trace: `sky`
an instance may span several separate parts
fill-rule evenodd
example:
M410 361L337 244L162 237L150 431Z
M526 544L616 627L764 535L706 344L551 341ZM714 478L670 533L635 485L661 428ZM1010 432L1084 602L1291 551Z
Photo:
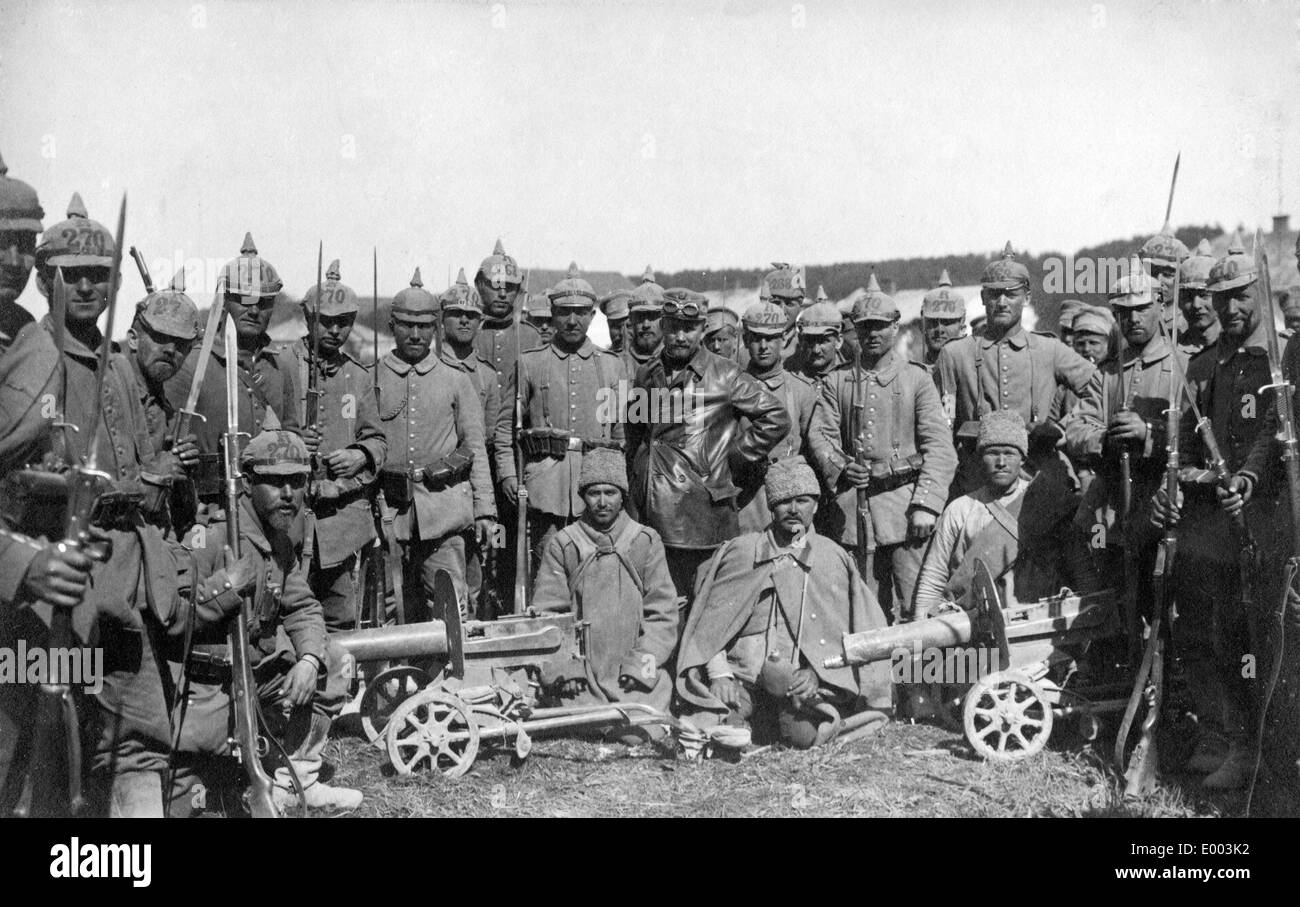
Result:
M1065 250L1160 228L1173 160L1183 155L1172 219L1177 223L1267 224L1278 208L1300 212L1300 3L1229 0L1173 2L803 2L369 2L113 2L0 0L0 149L12 175L36 186L51 225L62 219L71 192L80 190L94 218L112 227L121 193L129 193L127 244L141 247L159 282L190 260L192 295L205 307L219 268L249 232L296 296L314 282L317 244L342 262L343 282L369 293L371 249L378 247L381 295L400 289L418 264L432 290L463 265L471 275L499 235L523 266L623 271L762 266L774 259L812 264L996 251L1009 239L1019 250ZM123 298L142 296L139 278L128 270ZM33 281L20 302L43 312Z

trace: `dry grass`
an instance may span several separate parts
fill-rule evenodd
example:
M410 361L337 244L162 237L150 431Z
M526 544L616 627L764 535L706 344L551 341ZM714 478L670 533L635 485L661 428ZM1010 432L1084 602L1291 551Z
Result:
M1167 777L1158 793L1141 801L1124 801L1118 779L1095 748L1050 749L1025 762L998 765L976 760L959 734L931 726L898 724L871 739L810 751L767 749L736 761L687 762L651 745L636 747L568 739L536 740L531 755L521 763L503 751L483 751L467 776L452 780L438 775L394 776L382 751L354 738L332 740L326 755L337 771L333 782L358 787L367 797L357 815L374 817L623 816L687 816L710 817L788 816L939 817L972 816L1212 816L1240 814L1243 798L1240 794L1211 797L1200 791L1194 781Z

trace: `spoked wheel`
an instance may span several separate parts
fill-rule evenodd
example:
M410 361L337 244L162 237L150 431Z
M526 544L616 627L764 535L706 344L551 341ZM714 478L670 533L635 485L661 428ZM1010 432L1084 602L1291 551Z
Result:
M422 768L437 770L449 777L457 777L467 772L474 762L479 746L479 726L469 706L457 697L437 690L425 690L406 700L392 714L385 734L389 760L399 774L409 775Z
M380 746L387 724L397 707L431 683L433 678L423 669L410 666L398 666L379 673L372 680L368 681L360 703L361 724L369 742Z
M1041 687L1020 672L997 672L980 679L971 689L965 699L963 711L963 727L966 738L981 757L994 761L1011 761L1029 757L1043 749L1051 733L1053 718L1051 705Z

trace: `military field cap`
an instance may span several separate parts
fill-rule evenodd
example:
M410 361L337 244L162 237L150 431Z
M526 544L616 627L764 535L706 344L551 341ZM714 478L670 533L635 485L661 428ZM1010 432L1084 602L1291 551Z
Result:
M553 308L560 307L573 307L590 308L595 305L597 298L593 289L590 284L579 276L580 272L576 262L571 262L566 277L549 290L546 294L550 301Z
M529 295L524 304L526 314L532 318L549 318L553 317L553 313L551 301L545 294L539 293Z
M259 297L274 296L279 293L283 285L274 266L267 261L259 257L251 233L247 233L240 250L240 256L227 263L222 269L221 278L227 293L247 297Z
M359 301L357 295L353 289L340 282L340 264L338 259L331 261L325 275L325 281L320 288L320 315L332 317L358 313L359 309ZM315 310L317 287L312 285L304 297L301 305L309 315Z
M738 329L740 322L740 316L734 311L723 306L711 308L707 311L704 335L708 336L726 328Z
M1112 308L1131 308L1149 305L1155 302L1159 282L1147 273L1140 260L1135 258L1130 261L1128 273L1117 279L1108 294L1108 301Z
M434 295L424 290L419 268L416 267L409 286L395 294L392 304L392 312L406 320L416 322L432 322L439 310L438 302Z
M442 311L464 311L482 314L482 305L481 298L476 288L469 284L463 268L458 271L456 282L440 295L439 302Z
M520 284L522 280L516 260L505 252L501 239L498 238L491 255L484 259L476 273L476 277L481 275L491 283Z
M8 167L0 157L0 230L7 231L41 232L44 212L39 203L36 191L27 182L7 177Z
M168 288L149 294L137 304L137 315L144 324L157 333L185 340L197 339L201 332L197 306L185 293L185 272L183 268L174 277Z
M616 321L629 317L629 301L632 297L632 293L627 290L620 289L600 299L598 305L607 320Z
M1062 302L1059 310L1058 321L1058 325L1063 328L1067 328L1071 327L1074 320L1078 313L1086 307L1085 303L1077 299L1067 299Z
M805 271L803 266L794 267L787 263L773 262L773 269L765 274L763 279L766 283L773 298L802 299L806 297L806 286Z
M843 320L836 306L828 301L822 301L814 304L800 313L797 323L799 333L813 335L831 333L840 334L843 329Z
M1090 333L1109 337L1114 325L1114 319L1109 309L1092 306L1085 306L1074 315L1072 330L1074 334Z
M1003 445L1016 447L1023 455L1027 455L1028 445L1028 434L1023 418L1016 410L1003 409L988 412L980 420L976 446L978 451L982 451L988 447Z
M45 231L35 253L35 263L38 268L93 266L111 267L115 248L115 240L113 234L101 224L89 218L83 201L78 193L74 193L69 203L66 220L55 225Z
M1225 256L1214 263L1208 275L1207 288L1212 292L1222 292L1250 285L1257 279L1258 275L1253 257L1246 254L1242 237L1239 230L1234 233Z
M579 478L579 490L582 491L593 484L606 484L619 488L626 496L629 486L623 452L608 448L596 448L583 455Z
M1175 267L1189 256L1189 251L1186 245L1175 237L1170 226L1167 222L1159 232L1146 241L1141 248L1139 254L1141 258L1154 264L1169 267Z
M241 468L262 475L281 475L304 474L311 472L311 455L304 440L298 433L282 429L274 412L268 409L263 425L263 430L250 441L241 453L240 462Z
M1212 247L1207 239L1202 239L1197 245L1195 249L1180 265L1180 290L1197 290L1204 289L1208 286L1209 274L1215 263L1215 259L1212 252Z
M964 318L966 313L966 300L952 290L952 283L948 270L944 269L936 286L923 296L921 314L923 318Z
M800 495L820 496L821 490L815 473L803 457L796 455L776 461L769 466L764 481L768 505L772 506Z
M783 309L779 306L770 302L759 301L750 305L745 311L742 319L743 329L759 335L774 336L783 334L787 326L787 318Z
M871 273L865 293L855 303L852 316L853 323L871 320L880 321L893 321L899 317L899 310L894 300L882 291L874 273Z
M703 322L707 319L708 302L707 297L690 289L677 287L665 290L662 311L663 315L685 321Z
M1009 240L1005 246L1001 257L988 263L981 276L982 287L989 289L1010 289L1029 286L1030 282L1029 271L1025 265L1016 260L1014 251Z
M629 303L629 314L633 312L648 312L657 313L661 311L664 293L664 288L657 283L654 272L648 264L638 284L632 291Z

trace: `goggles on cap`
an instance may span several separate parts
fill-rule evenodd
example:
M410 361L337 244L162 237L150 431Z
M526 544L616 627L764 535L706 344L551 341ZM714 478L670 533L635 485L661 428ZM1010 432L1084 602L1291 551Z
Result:
M662 315L666 317L677 317L691 319L703 318L707 311L707 304L692 300L682 301L666 298L662 304Z

